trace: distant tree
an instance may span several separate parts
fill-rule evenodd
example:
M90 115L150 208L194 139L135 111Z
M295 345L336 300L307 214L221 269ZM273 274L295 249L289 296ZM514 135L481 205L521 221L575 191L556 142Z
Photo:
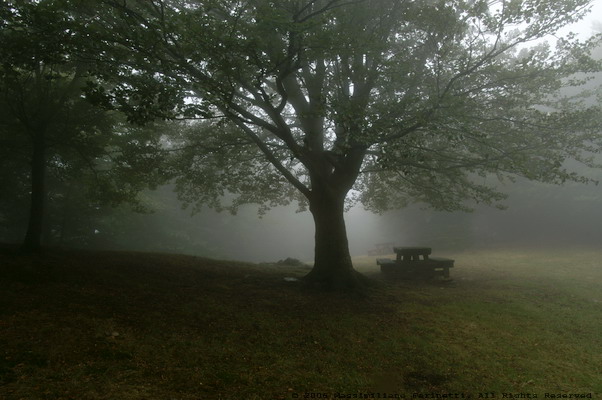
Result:
M106 0L90 4L84 28L94 39L91 53L103 56L98 76L115 78L116 86L112 91L90 88L89 95L104 99L142 121L158 117L213 118L212 122L195 127L179 167L181 193L187 201L217 204L227 193L232 209L242 203L283 204L295 199L308 206L315 222L315 263L306 280L341 288L359 287L364 279L352 268L344 219L345 205L357 200L375 212L420 201L442 210L467 209L467 199L496 205L504 196L483 183L483 175L516 176L553 183L586 180L562 167L568 157L592 165L589 153L600 151L602 122L599 106L584 106L577 95L570 98L558 92L562 86L580 84L573 74L599 71L601 66L588 55L596 40L581 43L571 35L559 39L555 49L540 40L586 14L588 1L508 1L286 0L282 1Z
M134 201L135 193L149 182L132 172L151 172L159 155L149 143L158 143L157 135L149 137L147 128L143 136L138 128L129 126L119 120L117 113L112 113L93 105L84 98L82 90L91 78L88 74L88 65L78 57L78 48L82 39L73 28L73 17L66 3L61 1L37 1L4 1L0 7L0 141L2 145L2 187L4 194L13 199L23 199L26 186L30 194L30 207L23 249L29 252L38 251L41 246L48 195L54 196L57 201L64 199L65 193L48 186L48 172L52 174L56 182L63 182L62 187L79 185L72 190L94 192L93 201L103 201L115 204L124 201ZM13 206L6 199L0 212L11 226L18 220L7 215ZM83 184L85 173L94 177L94 184L87 187Z
M150 213L132 212L131 205L125 204L115 207L100 206L95 212L86 213L90 222L83 225L80 219L73 218L71 214L66 217L71 219L65 227L64 243L94 248L180 253L224 258L227 254L219 252L219 246L214 245L223 227L223 215L208 211L197 214L193 219L188 211L182 210L171 185L165 185L151 191L143 191L139 196L141 202Z

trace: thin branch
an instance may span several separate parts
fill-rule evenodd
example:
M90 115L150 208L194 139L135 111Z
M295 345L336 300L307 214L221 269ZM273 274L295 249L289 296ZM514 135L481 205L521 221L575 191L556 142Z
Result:
M311 196L311 191L290 172L277 158L265 143L257 136L255 132L251 129L241 120L235 115L226 110L226 114L230 113L229 117L238 127L242 129L251 140L255 143L265 156L268 161L283 175L288 182L289 182L303 194L307 197Z

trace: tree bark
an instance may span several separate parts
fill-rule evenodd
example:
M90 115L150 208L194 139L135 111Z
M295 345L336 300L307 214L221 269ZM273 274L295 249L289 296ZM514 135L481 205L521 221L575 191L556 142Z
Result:
M344 216L344 194L336 196L329 195L324 191L316 192L315 188L309 201L310 208L315 224L315 256L313 269L304 278L306 282L320 286L324 288L338 290L352 290L363 289L367 280L353 268L349 249Z
M22 251L28 253L41 252L45 203L46 192L45 194L46 152L46 146L44 132L37 132L32 135L33 141L32 163L31 176L31 201L28 227L22 247Z

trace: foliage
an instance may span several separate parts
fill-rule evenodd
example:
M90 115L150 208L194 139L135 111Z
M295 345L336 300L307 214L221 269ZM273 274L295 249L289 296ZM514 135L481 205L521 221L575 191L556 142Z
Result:
M75 29L74 12L62 1L5 1L0 8L2 28L0 35L0 140L3 145L0 172L7 195L0 205L0 214L13 231L24 219L23 205L34 202L27 200L27 194L38 193L50 203L51 224L45 227L47 237L61 230L58 215L91 213L102 204L116 205L125 202L137 204L136 194L143 188L161 181L158 164L162 157L159 147L160 133L156 124L143 128L128 124L115 112L109 112L93 105L84 98L82 89L91 82L97 82L88 74L89 64L81 58L80 49L84 39ZM36 174L44 181L42 185L33 185ZM41 164L41 170L35 170L35 164Z
M186 206L194 205L193 210L198 213L205 204L219 211L226 209L234 214L242 204L258 204L260 215L271 207L287 205L295 198L303 207L306 201L286 180L273 165L264 157L255 144L240 135L236 127L227 123L179 123L177 128L170 131L169 144L172 156L169 163L169 175L176 177L176 190ZM293 160L288 160L289 165L293 164Z
M47 245L91 246L99 241L94 232L98 230L106 231L124 230L124 224L136 217L129 215L133 212L148 214L156 207L149 203L139 193L166 180L165 172L158 167L162 157L158 144L159 136L165 131L157 127L137 127L116 123L109 134L102 138L105 147L91 159L85 158L68 146L50 148L55 155L47 164L46 189L46 207L44 241ZM30 187L30 173L27 154L13 153L3 159L1 163L6 173L2 181L5 195L0 202L0 216L4 221L0 236L1 240L13 242L20 240L27 224ZM107 219L114 221L110 228L107 224ZM53 160L61 159L60 165L54 164Z
M237 168L238 158L255 160L260 154L266 161L244 166L270 174L233 173L225 184L221 178L200 180L185 172L184 197L216 205L226 189L240 197L233 203L256 202L269 191L244 186L248 179L257 179L277 193L290 194L281 184L288 184L307 197L322 184L342 194L353 188L359 195L351 196L377 212L417 200L445 210L466 209L465 199L494 204L504 196L473 178L489 173L525 176L530 179L558 183L583 179L562 166L567 157L591 164L588 154L600 150L600 111L598 106L584 106L578 95L568 97L558 91L564 85L578 85L587 79L575 79L575 72L593 73L601 67L587 56L597 40L580 43L570 35L559 40L555 49L546 44L529 45L580 18L587 10L587 1L528 2L467 2L327 1L241 2L225 0L205 1L132 1L127 3L106 0L104 10L90 5L91 14L101 14L86 27L96 39L94 53L107 55L99 75L116 77L116 87L110 92L90 89L90 93L129 113L133 120L172 116L225 118L239 130L225 132L221 121L213 125L215 137L204 126L193 143L206 140L205 149L213 149L208 166L225 168L225 160L236 161L227 168ZM216 137L231 145L214 146ZM208 168L201 167L196 175L208 173ZM241 145L233 151L232 142Z
M60 52L59 62L81 65L98 79L85 82L87 99L104 108L123 111L131 123L144 124L157 119L205 119L205 123L188 123L165 144L180 156L169 171L178 176L177 186L184 201L199 208L201 203L234 211L243 203L263 203L261 210L295 200L312 212L316 227L316 257L308 280L341 287L358 286L360 279L351 266L344 220L345 202L359 201L375 212L419 201L440 210L469 210L467 200L498 205L504 196L482 178L492 174L503 180L517 175L547 183L585 182L589 180L566 167L566 160L573 159L590 166L597 166L592 155L600 151L602 124L599 102L592 103L592 93L580 89L602 66L590 57L601 36L581 42L571 34L550 45L543 42L563 26L579 20L588 10L587 0L482 1L306 0L269 1L199 0L50 0L24 3L48 17L53 6L61 17L40 25L56 31L75 52ZM26 12L5 18L10 26ZM578 88L568 95L564 87ZM139 142L133 148L144 149Z

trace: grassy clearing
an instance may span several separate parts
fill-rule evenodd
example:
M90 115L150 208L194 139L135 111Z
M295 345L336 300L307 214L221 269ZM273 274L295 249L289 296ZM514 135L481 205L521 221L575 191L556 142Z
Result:
M356 258L356 267L379 282L365 298L310 291L293 282L285 282L283 277L304 275L304 268L244 264L184 256L135 253L49 252L45 258L0 255L0 399L127 399L287 399L310 392L316 397L324 395L387 393L412 397L412 393L463 393L478 398L478 393L495 392L498 399L505 393L567 393L602 393L602 318L602 251L575 249L570 251L504 250L442 254L456 259L452 283L382 281L372 257Z

